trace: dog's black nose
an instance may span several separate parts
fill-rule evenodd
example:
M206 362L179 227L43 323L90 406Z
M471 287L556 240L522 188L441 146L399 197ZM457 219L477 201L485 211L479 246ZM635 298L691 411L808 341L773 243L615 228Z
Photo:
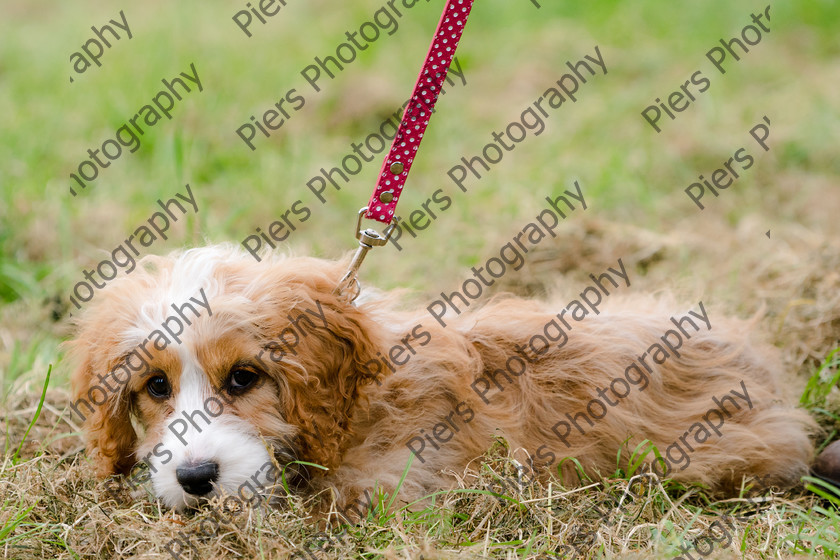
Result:
M200 496L208 493L213 490L212 483L218 479L218 465L216 462L208 461L200 464L187 464L176 469L176 478L178 482L187 493Z

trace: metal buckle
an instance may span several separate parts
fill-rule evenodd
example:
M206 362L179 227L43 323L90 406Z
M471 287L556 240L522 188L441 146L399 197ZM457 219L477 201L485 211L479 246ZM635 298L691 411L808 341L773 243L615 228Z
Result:
M366 255L372 248L385 245L396 227L396 223L389 224L382 234L371 228L361 229L364 215L369 207L364 207L359 210L355 230L355 237L359 242L359 246L354 255L347 271L334 291L335 294L343 295L347 289L352 287L353 292L347 292L349 302L353 302L359 295L361 288L358 278L358 271Z

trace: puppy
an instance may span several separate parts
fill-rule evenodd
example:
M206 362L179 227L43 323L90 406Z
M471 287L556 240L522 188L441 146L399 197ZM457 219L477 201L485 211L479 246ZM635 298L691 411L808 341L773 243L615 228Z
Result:
M645 462L653 471L680 481L704 483L716 492L735 492L745 477L784 487L796 484L812 462L814 421L785 401L775 349L750 341L749 325L710 313L702 306L691 315L647 298L610 302L610 310L575 319L549 304L509 297L497 298L443 326L424 310L400 311L399 296L385 294L354 304L334 293L347 264L305 257L267 256L260 262L233 247L219 246L177 252L165 258L145 257L136 271L109 284L77 320L77 336L69 345L77 366L72 375L73 409L84 421L88 452L99 476L128 472L138 461L148 463L154 494L167 506L183 509L211 496L270 486L285 465L296 465L286 473L295 487L311 493L330 488L340 509L361 500L379 488L392 493L412 459L399 498L409 502L455 484L450 472L463 473L491 446L495 434L503 435L540 477L556 476L569 486L579 481L571 457L591 476L606 475L627 464L630 452L646 439L654 445ZM681 346L670 350L661 343L664 333L684 329Z

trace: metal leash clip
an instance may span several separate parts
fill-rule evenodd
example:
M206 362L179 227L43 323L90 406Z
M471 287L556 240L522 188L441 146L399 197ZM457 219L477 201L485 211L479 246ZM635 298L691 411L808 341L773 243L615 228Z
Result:
M397 224L393 223L386 228L382 234L373 229L369 228L362 230L362 220L369 207L362 207L358 213L358 217L355 229L355 236L359 243L359 247L353 257L347 272L340 281L334 292L340 295L345 294L345 290L352 288L353 292L347 292L349 302L353 302L358 296L361 290L360 283L358 279L358 271L363 261L367 254L372 248L385 245L389 239Z

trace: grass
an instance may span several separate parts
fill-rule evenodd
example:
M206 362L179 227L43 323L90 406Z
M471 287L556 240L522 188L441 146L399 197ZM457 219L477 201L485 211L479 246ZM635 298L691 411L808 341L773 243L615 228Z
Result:
M361 280L383 288L406 287L420 303L460 282L471 265L486 260L537 214L547 194L558 194L579 180L589 209L563 224L559 237L534 251L521 271L507 275L497 288L528 295L575 289L583 279L623 258L638 292L671 290L690 301L701 298L716 311L759 316L760 329L781 349L792 395L824 426L819 448L836 438L840 424L837 351L840 328L840 230L836 134L840 121L836 29L840 5L828 0L772 2L769 34L721 76L704 56L709 49L738 33L767 3L714 0L698 5L660 1L542 2L539 10L528 0L487 0L477 3L457 55L468 80L442 97L397 212L405 217L440 188L453 202L416 240L405 236L404 250L378 249L366 259ZM352 226L374 183L379 157L320 203L305 185L323 167L333 167L407 98L442 4L419 2L400 19L398 32L383 36L317 93L299 75L314 57L332 54L345 33L371 18L382 2L362 0L344 5L288 0L279 14L244 36L230 19L246 3L182 2L123 7L134 38L114 42L96 67L70 81L69 56L121 9L90 0L72 4L10 0L0 26L0 405L6 437L0 473L0 549L7 558L169 558L163 546L180 533L195 535L211 516L212 508L184 517L162 509L146 495L112 497L92 478L76 424L67 416L68 371L59 344L68 338L71 287L153 212L157 201L191 184L200 209L172 226L170 240L155 242L149 254L206 242L241 241L299 200L313 211L283 249L332 258L354 248ZM325 537L312 525L305 500L291 496L282 510L239 512L215 534L197 541L201 557L280 558L307 547L316 558L548 557L565 545L568 557L671 558L725 515L744 519L733 522L731 545L716 544L710 558L838 557L838 502L831 495L800 491L763 496L758 513L746 497L715 503L701 489L642 479L632 468L576 489L519 482L516 466L502 441L479 469L419 511L397 508ZM609 72L581 86L578 101L550 113L543 134L526 139L462 193L450 180L446 171L484 147L578 60L599 45ZM160 89L161 81L187 69L194 62L205 87L176 105L172 119L148 129L137 152L123 155L76 198L69 196L70 173ZM702 173L706 178L740 147L749 147L757 163L700 212L682 191ZM698 68L712 81L710 88L657 134L639 116L644 108L675 90ZM294 87L306 104L252 153L235 134L236 128L267 109ZM770 151L758 149L747 132L766 115L771 119Z

